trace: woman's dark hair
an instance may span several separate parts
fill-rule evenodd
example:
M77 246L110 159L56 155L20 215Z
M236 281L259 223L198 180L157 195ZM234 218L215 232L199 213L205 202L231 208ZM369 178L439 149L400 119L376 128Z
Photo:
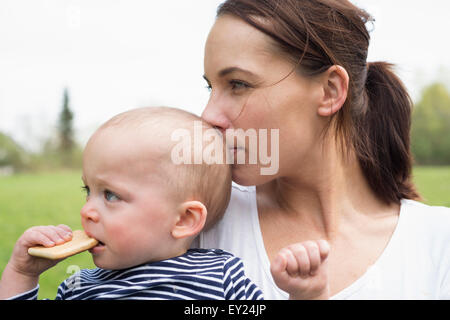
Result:
M410 134L412 102L401 80L393 73L391 64L384 62L366 63L370 36L365 24L374 21L369 14L346 0L227 0L218 9L218 17L228 14L238 17L275 40L275 49L293 61L301 75L312 76L324 72L334 65L343 66L349 75L349 87L347 99L342 108L330 120L336 131L336 135L345 146L351 146L359 162L367 181L377 196L387 203L398 202L402 199L420 199L411 180L412 157L410 151Z

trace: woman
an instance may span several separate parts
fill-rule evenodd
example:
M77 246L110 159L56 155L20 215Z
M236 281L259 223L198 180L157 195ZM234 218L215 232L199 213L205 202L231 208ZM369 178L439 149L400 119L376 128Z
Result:
M233 187L230 205L221 223L199 237L200 247L221 247L243 258L249 275L262 289L266 299L286 299L288 294L276 287L270 273L270 263L280 249L292 244L311 240L326 239L331 248L328 260L328 281L331 297L335 299L450 299L450 209L426 206L416 201L420 198L411 181L411 159L409 137L412 103L402 83L394 74L390 64L383 62L370 63L366 61L370 37L365 25L372 17L346 0L228 0L219 7L217 19L209 35L205 48L205 77L212 95L201 117L224 132L229 129L279 129L279 171L274 175L260 175L260 165L233 164ZM244 152L249 157L249 147L242 144L233 149L235 153Z

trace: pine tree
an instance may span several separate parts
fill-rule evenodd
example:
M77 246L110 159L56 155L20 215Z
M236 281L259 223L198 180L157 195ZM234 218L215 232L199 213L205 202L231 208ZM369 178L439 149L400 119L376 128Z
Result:
M62 153L66 154L70 154L73 149L75 145L74 139L73 120L74 117L69 105L69 96L68 89L65 87L64 92L63 103L62 110L59 117L59 125L58 127L60 142L59 148Z

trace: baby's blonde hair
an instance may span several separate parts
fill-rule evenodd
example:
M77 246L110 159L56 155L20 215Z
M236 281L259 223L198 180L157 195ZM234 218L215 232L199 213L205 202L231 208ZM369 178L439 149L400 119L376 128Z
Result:
M165 107L148 107L129 110L115 116L102 125L99 130L117 127L138 130L143 129L147 134L149 130L165 141L167 147L164 146L163 157L161 157L159 170L166 184L175 198L180 202L195 200L202 202L208 211L204 230L208 229L222 217L228 205L231 192L231 167L224 161L220 164L208 164L204 162L200 164L175 164L171 159L171 150L177 144L171 140L171 133L178 129L187 129L193 134L195 121L201 121L203 131L214 128L196 115L180 109ZM224 142L221 146L225 155L227 151ZM222 138L217 131L220 142ZM203 147L205 147L205 141L202 141Z

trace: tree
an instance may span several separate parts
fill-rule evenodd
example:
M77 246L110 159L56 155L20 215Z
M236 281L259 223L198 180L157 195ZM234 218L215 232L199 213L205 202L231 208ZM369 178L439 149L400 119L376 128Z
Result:
M24 169L27 161L27 155L24 149L11 138L3 133L0 133L0 168L11 168L13 172L16 172Z
M418 164L436 165L441 165L450 164L450 94L444 85L440 83L435 83L423 89L421 100L415 105L412 120L411 146L415 159Z
M68 90L66 87L64 90L63 103L62 110L59 117L59 123L58 127L59 137L59 148L62 153L67 154L71 153L75 145L74 139L73 120L74 116L69 106L69 97Z
M52 142L52 138L44 148L43 154L46 159L47 165L51 163L54 168L78 168L81 166L82 158L82 150L75 140L75 134L73 126L74 113L70 110L70 101L68 89L64 88L62 109L59 115L57 126L57 136L56 145Z

